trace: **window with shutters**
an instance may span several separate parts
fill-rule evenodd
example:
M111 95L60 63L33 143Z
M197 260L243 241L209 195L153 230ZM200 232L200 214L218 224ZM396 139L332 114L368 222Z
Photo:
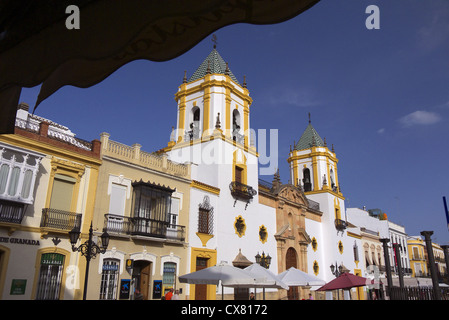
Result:
M106 215L107 219L107 228L110 232L117 233L121 233L126 231L126 226L124 217L125 213L126 196L128 191L127 186L113 183L112 182L110 186L111 194L110 192L109 213Z
M81 179L86 168L82 165L74 163L69 161L53 158L51 163L53 168L50 175L49 188L47 194L47 205L42 211L41 227L64 230L71 230L75 227L79 227L81 220L81 213L76 213Z
M418 252L418 247L413 247L413 260L418 260L420 259L419 250Z
M60 174L56 174L54 178L51 196L50 201L50 208L52 209L64 211L71 211L72 207L73 196L76 180L72 177Z

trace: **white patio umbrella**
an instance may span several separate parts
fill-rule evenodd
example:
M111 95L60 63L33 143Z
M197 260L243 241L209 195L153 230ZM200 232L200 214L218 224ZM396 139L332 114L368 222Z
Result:
M241 286L241 287L245 286L252 287L256 284L257 281L261 281L265 280L260 278L256 279L255 276L247 271L223 263L187 274L183 275L178 278L181 283L196 284L207 284L218 285L221 281L222 289L222 300L223 298L223 286L236 287Z
M278 275L279 279L289 286L321 286L327 283L325 281L315 276L310 275L307 273L292 267Z
M288 285L283 282L280 278L268 269L264 267L257 263L255 263L243 269L249 272L254 275L256 279L263 279L257 281L254 287L275 288L280 288L288 290Z
M257 263L255 263L243 269L253 274L257 278L265 278L261 281L256 281L256 284L251 287L258 288L263 288L263 298L265 301L265 288L275 288L288 290L289 288L287 284L280 280L278 276L266 268Z

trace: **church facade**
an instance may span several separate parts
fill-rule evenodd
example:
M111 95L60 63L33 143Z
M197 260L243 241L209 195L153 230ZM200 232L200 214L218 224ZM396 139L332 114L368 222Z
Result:
M328 282L334 279L339 274L336 272L348 271L361 277L364 264L361 252L362 248L360 230L348 221L346 216L345 199L342 193L339 181L337 168L338 160L333 146L329 150L326 140L322 139L311 123L309 114L309 123L298 141L290 152L287 160L290 165L291 178L295 186L304 192L308 200L317 203L322 214L320 221L305 218L305 229L312 240L311 245L307 252L307 264L309 272ZM364 299L363 289L358 289L352 294L354 299ZM330 292L328 292L326 297L330 299Z
M275 209L259 203L258 176L258 154L250 139L250 112L252 102L245 81L241 84L234 75L215 47L190 78L185 77L175 96L178 106L177 130L173 131L171 140L163 151L167 153L169 159L181 163L191 163L190 224L189 232L190 268L186 272L193 272L223 262L241 267L247 266L259 256L269 263L270 270L277 274L277 250L274 236L276 232L276 220ZM189 295L191 299L215 299L215 286L197 286L191 286ZM234 292L232 288L225 288L224 292L225 296L232 296Z

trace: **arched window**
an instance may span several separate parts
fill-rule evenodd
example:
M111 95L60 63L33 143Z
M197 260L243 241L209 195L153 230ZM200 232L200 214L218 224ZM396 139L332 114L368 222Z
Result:
M232 117L232 136L234 141L241 143L243 143L244 136L241 133L241 125L240 114L238 110L236 108L233 112Z
M200 109L198 107L194 107L196 108L192 109L193 113L193 122L199 123L200 119Z
M337 187L335 183L335 175L333 170L331 167L330 171L331 189L334 191L338 190L337 189Z
M200 128L200 120L201 120L199 107L195 106L191 111L189 128L186 133L186 140L190 140L197 139L199 138Z
M310 170L307 168L306 167L303 171L303 177L304 190L305 192L310 191L312 191L312 187L310 175Z

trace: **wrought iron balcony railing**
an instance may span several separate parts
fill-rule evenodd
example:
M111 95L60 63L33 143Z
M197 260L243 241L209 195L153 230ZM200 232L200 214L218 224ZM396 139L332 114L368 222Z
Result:
M43 208L42 211L42 215L40 227L47 228L57 229L62 230L71 230L75 227L81 228L81 222L82 214L71 212L50 208Z
M107 232L112 235L114 234L123 235L138 235L146 237L152 237L176 240L181 241L185 241L185 226L177 225L170 223L173 214L168 215L169 221L163 221L138 217L127 217L119 215L105 214L104 227Z
M0 222L12 223L17 224L21 224L24 215L25 209L24 210L25 205L22 203L16 203L16 202L0 200Z
M234 207L237 200L241 200L247 202L245 209L252 200L253 198L257 193L257 191L250 186L241 183L236 181L232 181L229 186L231 193L235 200Z
M347 228L347 224L346 221L339 219L335 219L335 226L337 230L337 231L341 231L342 232Z
M236 181L232 181L234 182L231 182L229 188L230 186L231 193L233 197L238 198L244 200L251 200L257 193L256 189L255 191L251 186L249 186Z

